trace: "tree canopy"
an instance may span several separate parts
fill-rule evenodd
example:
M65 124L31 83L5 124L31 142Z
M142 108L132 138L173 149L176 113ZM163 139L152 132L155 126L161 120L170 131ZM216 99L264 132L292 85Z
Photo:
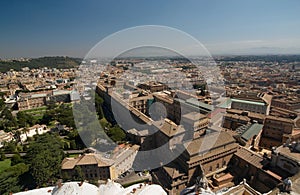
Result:
M61 163L64 157L63 146L62 142L61 142L59 137L53 134L44 134L40 136L39 135L36 141L31 143L29 147L29 150L26 156L27 162L29 164L29 168L30 172L34 179L36 184L39 186L43 186L52 183L51 181L57 180L60 176Z
M17 192L21 190L23 186L21 176L28 171L28 166L23 163L19 163L19 164L13 166L7 169L3 172L1 173L0 178L0 194L8 194L11 192Z

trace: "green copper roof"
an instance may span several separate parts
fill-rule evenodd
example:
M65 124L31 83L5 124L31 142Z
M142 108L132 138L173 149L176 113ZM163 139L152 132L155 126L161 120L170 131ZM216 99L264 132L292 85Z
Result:
M232 98L231 101L234 102L245 103L246 104L261 105L262 106L266 104L262 102L251 101L247 100L236 99Z
M247 129L243 132L241 136L243 139L248 141L248 140L254 136L259 134L260 130L262 130L263 126L264 125L260 124L255 123L253 124Z

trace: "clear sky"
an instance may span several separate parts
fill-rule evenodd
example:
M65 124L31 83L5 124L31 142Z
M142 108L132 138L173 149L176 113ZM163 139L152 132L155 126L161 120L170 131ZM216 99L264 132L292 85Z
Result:
M83 57L95 44L108 35L122 29L139 25L164 25L179 29L193 36L203 43L212 54L245 54L300 53L300 0L208 0L204 1L198 0L125 0L116 1L112 0L103 1L98 0L5 0L0 2L0 58L21 57L32 57L58 55L63 55Z

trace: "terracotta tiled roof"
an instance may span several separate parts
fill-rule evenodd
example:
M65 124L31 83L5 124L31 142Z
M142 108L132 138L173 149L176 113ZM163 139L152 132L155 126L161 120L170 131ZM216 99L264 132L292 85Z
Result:
M185 175L183 174L185 173L181 172L180 171L177 167L179 166L172 163L169 164L164 166L163 167L163 168L171 178L176 178L182 175Z
M295 122L291 119L279 117L273 116L268 116L267 115L266 120L271 120L284 122L289 123L293 123Z
M256 113L247 111L248 115L248 117L253 118L257 118L264 119L265 117L265 115L263 114ZM243 110L231 109L227 109L227 113L230 114L236 114L240 115L244 112Z
M260 155L250 150L243 147L240 147L235 154L238 157L244 160L254 166L258 168L262 168L263 167L262 160L263 162L263 157Z
M73 169L76 165L76 164L79 159L73 158L65 158L62 163L62 169Z
M86 165L97 164L99 168L100 167L105 166L109 166L109 165L102 161L94 154L87 154L83 155L79 161L78 160L77 165Z
M223 116L230 118L238 120L250 121L250 118L249 117L236 114L227 113Z
M184 117L182 118L185 118L195 121L202 119L206 117L205 115L198 112L191 112L182 116Z
M85 154L76 158L67 158L63 160L62 165L62 169L72 169L77 165L98 165L98 167L110 166L108 164L102 161L94 154Z
M221 131L222 132L216 132L206 135L201 138L194 140L188 145L187 150L187 151L191 156L199 153L206 152L215 148L221 147L221 146L230 144L235 142L235 140L229 133Z
M168 119L165 119L163 123L161 122L153 122L153 125L159 129L160 131L161 132L166 135L166 136L171 137L184 132L185 130L183 126L181 125L177 125L172 121Z

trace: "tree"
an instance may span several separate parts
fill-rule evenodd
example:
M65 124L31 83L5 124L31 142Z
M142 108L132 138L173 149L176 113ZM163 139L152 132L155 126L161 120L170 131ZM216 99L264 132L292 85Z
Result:
M26 117L24 112L18 112L17 114L17 118L19 126L20 127L26 127L26 123L27 123Z
M26 113L21 111L22 112L18 112L17 114L17 118L19 127L26 127L29 126L27 125L32 126L36 124L36 121L32 115Z
M0 176L0 194L8 194L12 192L18 192L23 188L21 176L28 171L28 166L23 163L19 163L19 164L13 166L5 170L5 172L2 172Z
M0 161L4 161L6 158L5 154L1 149L0 156Z
M56 103L52 100L50 100L47 104L47 108L48 110L52 110L56 108L57 108L57 107Z
M55 135L51 134L44 134L39 136L36 141L31 143L29 147L29 150L26 156L27 162L30 168L30 172L32 175L35 181L38 186L44 186L52 180L58 179L60 176L61 163L64 157L63 145L59 137Z
M40 122L40 123L49 125L51 121L55 120L55 110L47 110L44 114Z
M5 107L2 112L1 114L1 118L2 117L8 120L12 120L13 118L13 116L10 110L6 107Z
M70 143L70 147L73 149L81 149L85 148L85 146L77 130L73 130L69 132L68 131L67 139L70 140L71 140Z
M0 99L0 110L4 110L3 109L5 105L5 103L3 99L1 97Z
M75 173L73 177L73 180L79 181L83 181L85 179L84 176L83 172L82 171L81 167L77 166L75 168Z
M70 143L70 149L74 149L73 150L77 149L76 143L75 140L71 140Z
M19 153L15 154L14 154L11 159L11 166L13 166L20 163L23 163L23 159L21 157Z
M50 124L50 122L55 120L59 122L60 124L65 125L71 128L75 129L76 126L75 125L72 108L71 106L64 104L63 104L58 107L57 106L53 107L48 107L48 108L46 112L40 122L48 125Z
M109 130L107 134L114 142L117 142L124 141L126 137L126 135L122 129L117 125L116 125L110 129Z
M21 142L21 138L20 135L21 137L21 132L17 130L17 131L14 132L14 138L15 138L17 142Z
M16 143L14 142L6 142L5 145L4 149L8 152L13 153L17 151Z
M1 124L4 129L4 130L9 131L11 131L12 128L17 126L17 122L15 118L12 114L10 110L6 107L5 107L2 112L0 116L2 119L2 124Z
M102 119L104 116L102 108L102 105L104 101L96 92L95 95L95 105L96 111L98 115L99 119Z

